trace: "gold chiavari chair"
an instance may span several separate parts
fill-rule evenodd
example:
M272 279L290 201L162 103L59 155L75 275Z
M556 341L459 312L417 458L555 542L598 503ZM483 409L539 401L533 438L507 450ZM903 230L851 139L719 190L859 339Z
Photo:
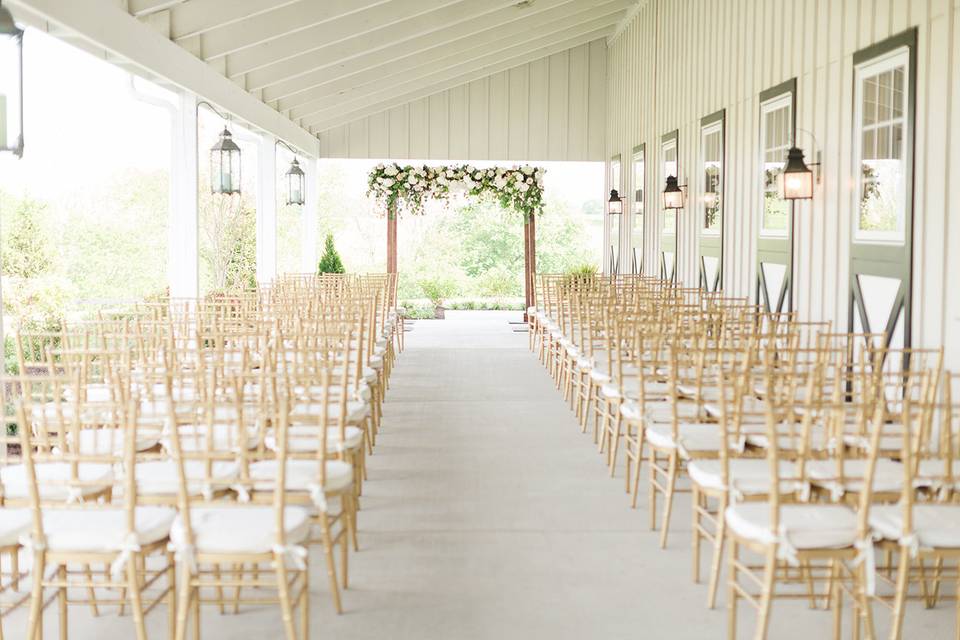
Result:
M47 589L56 591L62 638L68 635L68 605L87 604L96 607L112 604L131 605L136 638L146 639L145 615L165 599L171 621L174 609L173 557L167 552L168 535L176 512L170 508L141 505L135 484L136 458L137 401L87 405L83 402L78 371L64 376L19 379L24 391L17 402L23 466L32 518L30 532L22 539L28 553L33 557L28 638L39 637L44 611L53 600L44 598ZM75 444L81 442L81 431L105 429L123 443L122 447L109 446L91 451ZM96 590L119 590L120 598L109 600L96 596ZM101 564L109 568L102 575L91 573L89 566ZM87 597L79 599L68 594L74 588L86 590ZM147 565L147 558L159 558L159 564ZM113 491L114 473L118 473L117 491ZM39 401L41 412L34 411Z

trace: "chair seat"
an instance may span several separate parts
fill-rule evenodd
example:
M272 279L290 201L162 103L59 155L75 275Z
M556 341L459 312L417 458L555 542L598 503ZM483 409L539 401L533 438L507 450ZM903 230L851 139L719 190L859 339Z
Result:
M609 374L595 366L590 372L590 377L595 383L599 384L603 384L611 382L612 378Z
M189 496L198 496L207 492L226 489L239 475L239 464L231 461L213 461L209 475L209 485L205 462L200 460L188 460L183 463ZM179 489L179 475L176 462L172 460L139 461L136 466L137 491L141 496L177 496Z
M736 458L728 460L728 477L734 493L743 496L756 496L770 493L772 480L770 474L769 460L758 458ZM722 464L720 460L710 459L698 459L690 462L687 466L687 471L691 481L705 489L716 491L726 491L722 478ZM789 477L794 473L792 464L785 461L779 461L780 477ZM789 480L780 480L780 490L781 494L794 493L796 483Z
M118 429L110 428L91 428L79 430L79 452L90 455L123 455L124 447L124 432ZM161 438L162 430L155 426L141 427L137 429L135 445L136 451L146 451L156 446ZM72 442L72 438L68 434L68 441Z
M316 401L310 402L299 401L292 407L291 416L294 418L302 418L314 416L319 418L323 410L322 404ZM362 421L366 416L369 410L369 406L366 402L358 401L348 401L346 407L346 419L348 423L354 423ZM328 420L339 420L341 411L339 402L330 402L326 407Z
M960 548L960 504L915 504L912 509L913 531L920 548ZM869 523L875 532L887 540L900 540L903 535L903 505L872 505L869 514Z
M260 435L259 430L253 427L247 427L245 437L237 433L235 429L227 425L220 424L214 426L212 441L207 435L207 425L181 425L179 429L181 450L185 452L195 452L209 449L217 451L229 451L238 449L245 439L246 450L250 450L257 447ZM165 450L172 451L172 444L168 434L159 440Z
M234 506L190 508L191 529L194 536L194 548L198 553L215 554L257 554L270 553L277 541L275 509L271 506ZM305 508L291 506L284 509L285 542L289 545L300 544L308 538L311 526L309 513ZM171 541L175 547L183 547L186 543L182 519L178 516L171 527L170 534Z
M312 485L316 485L319 481L319 461L309 460L287 460L287 471L286 486L289 491L308 491ZM326 482L324 486L325 491L330 493L341 491L351 486L353 479L353 466L347 462L339 460L326 460ZM276 460L262 460L249 465L249 473L255 491L269 491L273 489L279 467Z
M34 465L37 478L40 498L49 501L72 500L97 494L113 485L114 474L110 465L98 463L79 463L77 469L78 484L74 486L67 484L71 477L70 464L62 462L45 462ZM5 499L24 499L29 497L29 485L25 466L21 463L0 468L0 481Z
M771 520L770 505L763 502L743 502L729 506L725 513L726 522L732 532L745 539L765 544L785 541L797 549L833 549L853 546L857 539L857 517L854 511L843 505L799 504L780 505L780 532L771 531Z
M707 453L718 452L722 442L719 432L718 425L709 423L688 423L678 425L678 442L674 439L670 425L648 425L645 430L646 440L654 447L664 450L672 450L679 447L682 455L688 455L699 452Z
M582 356L577 358L576 366L579 370L583 372L587 372L591 371L594 366L594 363L590 357Z
M29 532L32 526L32 509L0 508L0 548L11 546L19 544L20 537Z
M320 433L317 427L302 425L288 428L288 451L300 453L316 451L319 447L320 439ZM328 427L327 436L327 453L334 453L344 450L352 450L361 447L363 439L363 432L359 427L347 426L344 430L345 437L344 442L340 444L341 436L339 427ZM277 451L275 436L271 434L265 438L265 446L272 451Z
M699 409L696 403L683 401L679 401L676 406L677 419L679 423L698 422L703 422L703 416L699 414ZM646 417L648 424L672 424L673 420L673 408L668 404L664 403L659 406L649 408L646 413Z
M46 509L42 511L44 533L48 550L55 551L109 553L121 551L126 543L128 535L125 510L120 508L65 509ZM154 543L167 538L177 512L172 508L156 506L142 506L135 509L135 523L137 542L142 545Z
M830 491L833 495L838 496L845 492L859 492L863 490L868 461L861 459L848 459L843 461L843 482L840 481L836 461L832 460L811 460L806 463L806 472L812 484ZM873 491L879 493L900 492L904 476L903 464L884 458L877 458L873 483Z

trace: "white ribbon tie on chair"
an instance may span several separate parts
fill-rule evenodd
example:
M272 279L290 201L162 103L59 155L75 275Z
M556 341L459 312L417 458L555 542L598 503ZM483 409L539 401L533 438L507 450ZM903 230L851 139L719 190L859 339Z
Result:
M273 552L282 558L283 562L288 560L299 570L304 572L307 568L306 560L308 553L306 548L300 545L278 545L272 547Z
M328 507L325 494L323 487L316 483L310 483L307 487L312 501L316 508L321 512L326 513Z
M125 537L119 548L120 552L116 559L111 563L110 568L111 577L115 579L120 575L128 563L132 558L133 554L138 553L142 550L136 533L132 532Z
M864 565L866 595L871 596L876 594L876 561L874 541L869 535L866 539L857 540L854 545L858 552L853 564L854 568L862 564Z

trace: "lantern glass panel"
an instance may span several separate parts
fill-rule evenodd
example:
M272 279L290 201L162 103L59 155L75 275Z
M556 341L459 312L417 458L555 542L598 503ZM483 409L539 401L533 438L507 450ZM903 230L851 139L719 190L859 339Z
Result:
M808 170L804 172L796 172L786 173L781 175L782 185L782 192L784 200L807 199L813 198L813 172Z

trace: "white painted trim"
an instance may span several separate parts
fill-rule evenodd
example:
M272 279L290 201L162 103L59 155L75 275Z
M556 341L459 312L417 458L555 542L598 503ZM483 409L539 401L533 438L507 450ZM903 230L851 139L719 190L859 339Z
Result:
M636 0L636 3L617 24L612 34L607 39L608 46L612 45L628 27L641 10L648 6L649 0Z
M277 274L277 183L276 138L269 134L261 134L257 149L258 167L256 201L256 277L259 284L267 284L274 280Z

